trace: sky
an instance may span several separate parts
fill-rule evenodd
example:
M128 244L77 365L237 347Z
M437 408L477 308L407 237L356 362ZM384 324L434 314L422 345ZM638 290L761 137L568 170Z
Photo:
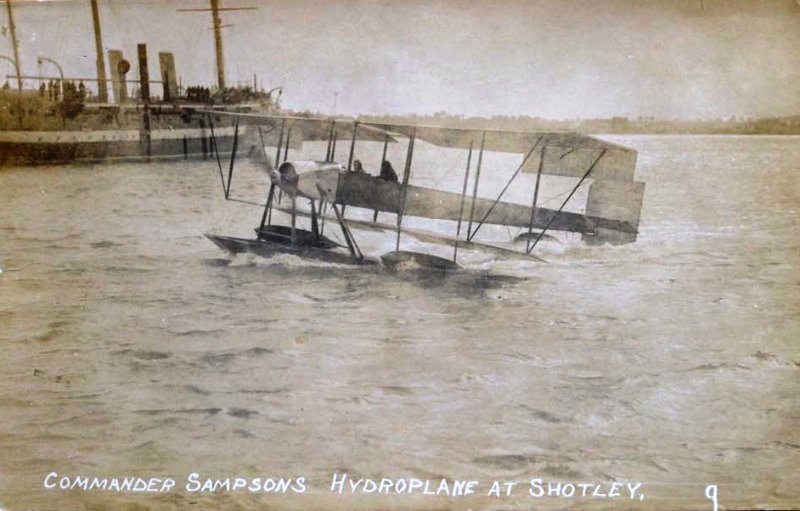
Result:
M253 6L258 10L223 12L225 57L227 82L252 83L254 74L265 88L284 86L283 107L329 113L346 114L429 114L441 111L469 116L524 115L554 119L623 116L691 119L791 115L800 115L800 0L221 0L224 7ZM158 51L173 51L182 84L214 85L216 77L211 16L208 12L177 12L181 8L207 8L206 0L99 0L103 40L106 49L121 49L135 66L136 43L148 43L150 76L158 76ZM59 61L67 76L95 76L95 49L89 0L13 1L14 15L20 41L20 59L24 74L57 74L50 64L36 65L38 55ZM6 9L0 10L0 55L12 56ZM0 72L13 73L11 64L0 59Z

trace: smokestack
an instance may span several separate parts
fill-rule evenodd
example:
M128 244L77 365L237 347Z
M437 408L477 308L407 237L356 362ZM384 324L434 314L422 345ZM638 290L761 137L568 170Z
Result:
M150 100L150 86L149 75L146 44L141 43L137 45L139 69L139 74L141 97L141 101L146 104L149 104Z
M126 78L126 74L130 68L130 63L123 58L123 54L121 50L108 50L108 57L111 74L112 88L114 99L117 104L121 104L127 102L127 87L125 82Z
M96 51L96 62L98 85L98 98L101 103L107 103L108 99L107 84L105 70L105 65L98 7L97 0L91 0L91 6L93 19Z
M170 52L159 52L159 64L163 86L163 97L164 101L170 101L178 98L178 90L174 59L174 55Z

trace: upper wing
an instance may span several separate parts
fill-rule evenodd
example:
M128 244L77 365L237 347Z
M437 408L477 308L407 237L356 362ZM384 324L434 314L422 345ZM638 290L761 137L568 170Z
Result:
M526 155L533 147L538 146L528 159L523 172L537 172L543 150L545 154L541 172L547 174L574 177L581 177L605 148L605 153L593 171L593 178L600 179L633 180L637 155L635 150L589 136L571 132L537 132L502 130L489 130L448 128L428 126L415 126L385 123L367 123L377 128L387 131L417 138L437 146L477 150L482 146L488 151L515 153Z
M352 140L355 131L355 140L362 141L397 142L395 135L410 136L441 147L468 149L472 147L476 152L481 146L487 151L527 154L535 145L535 149L526 162L522 172L537 172L541 161L541 171L546 174L580 178L601 152L606 151L593 170L592 178L632 181L634 177L637 155L635 150L586 135L570 132L532 132L528 131L464 129L429 126L415 126L389 123L359 122L349 119L266 114L209 109L191 109L192 112L218 117L229 116L243 120L245 124L259 126L261 136L267 145L278 145L283 131L283 144L288 139L293 149L301 149L303 141Z

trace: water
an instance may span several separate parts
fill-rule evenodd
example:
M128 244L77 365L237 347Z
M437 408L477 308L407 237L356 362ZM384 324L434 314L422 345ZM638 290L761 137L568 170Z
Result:
M211 162L18 168L0 170L0 336L4 349L0 395L0 505L5 509L42 508L98 509L110 503L130 509L263 509L264 505L294 509L402 509L591 508L711 508L703 493L706 484L719 483L722 504L729 508L800 505L800 381L800 221L800 139L792 137L634 137L613 138L640 151L638 178L647 183L639 242L622 247L587 247L569 236L538 251L550 264L530 263L462 251L465 272L443 279L309 263L288 255L268 260L247 256L230 259L201 235L205 231L248 236L261 214L253 207L220 199L218 173ZM334 498L327 492L333 472L373 478L402 477L528 481L643 481L646 501L531 499L523 482L513 496L500 499L346 495ZM281 496L238 492L204 495L178 490L162 495L44 491L42 481L51 470L64 475L174 477L180 487L191 471L206 477L307 477L307 494ZM263 174L245 172L234 181L235 196L258 199L263 193ZM359 233L362 250L375 256L394 248L394 237ZM416 180L458 188L441 174L420 170ZM404 236L404 249L424 247ZM433 164L422 149L419 168ZM489 229L485 235L501 238L509 233ZM502 187L499 177L487 186Z

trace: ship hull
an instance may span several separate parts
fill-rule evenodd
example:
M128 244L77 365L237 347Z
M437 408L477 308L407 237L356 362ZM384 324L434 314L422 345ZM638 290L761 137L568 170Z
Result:
M57 131L10 131L0 132L0 166L56 164L113 161L140 161L170 159L211 159L216 157L210 129L182 129L178 130L153 130L149 138L142 132L133 130ZM217 149L221 156L230 153L233 141L231 130L222 128L223 133L215 133ZM239 153L250 149L239 144Z

